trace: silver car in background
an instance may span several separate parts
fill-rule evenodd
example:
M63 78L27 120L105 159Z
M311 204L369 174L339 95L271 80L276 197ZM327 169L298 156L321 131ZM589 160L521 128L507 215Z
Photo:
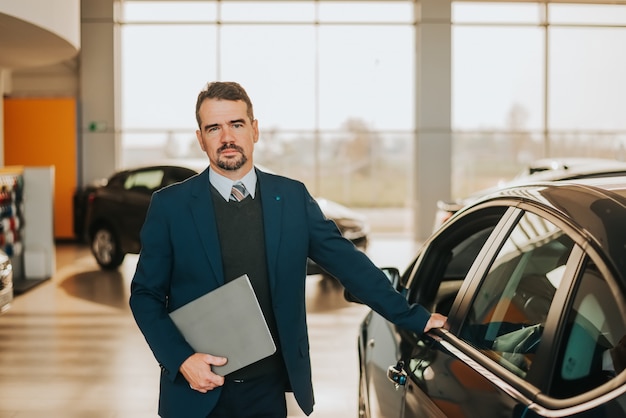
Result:
M599 158L549 158L537 160L530 164L510 180L489 188L481 190L461 199L447 201L441 200L437 202L437 210L433 228L433 232L437 230L461 208L472 203L482 197L504 188L523 185L532 182L545 181L572 180L588 178L596 178L626 175L626 162L611 159Z

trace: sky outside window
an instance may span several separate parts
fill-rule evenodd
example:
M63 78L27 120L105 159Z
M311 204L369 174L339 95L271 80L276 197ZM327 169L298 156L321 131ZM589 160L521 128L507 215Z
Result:
M522 125L516 128L539 130L543 127L543 93L544 85L543 32L538 27L476 26L455 26L453 30L453 108L452 114L453 128L463 130L483 129L488 130L496 129L501 130L511 129L511 118L517 118Z

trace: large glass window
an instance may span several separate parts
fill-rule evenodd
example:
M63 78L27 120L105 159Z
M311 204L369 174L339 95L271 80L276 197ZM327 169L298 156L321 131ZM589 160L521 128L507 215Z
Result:
M543 67L543 33L538 27L478 26L461 26L454 29L453 46L453 127L459 130L498 130L502 131L539 130L543 127L543 88L544 84Z
M363 25L354 27L340 25L320 28L319 36L319 78L320 107L319 112L319 127L324 130L337 130L346 131L346 125L360 122L367 131L376 131L381 129L411 131L414 126L414 54L410 53L413 43L413 31L411 26L388 27Z
M626 70L626 54L618 53L626 43L626 27L621 29L596 27L556 27L550 30L550 70L549 74L550 88L548 93L550 98L548 127L552 130L562 131L613 132L626 131L626 120L623 116L623 110L626 106L626 85L623 81ZM614 148L610 147L604 151L608 157ZM596 145L589 142L588 147Z
M452 123L453 133L453 158L452 197L459 198L507 179L534 160L547 157L593 157L626 159L626 121L619 113L625 104L626 88L622 74L626 73L626 55L617 52L626 41L626 5L506 2L473 2L460 1L452 3L453 67Z
M315 56L312 52L315 48L315 31L312 26L290 25L251 25L225 25L220 32L221 62L219 68L219 79L239 82L247 91L253 101L255 116L259 121L261 136L260 145L265 139L265 133L271 131L289 131L298 130L313 131L315 127L316 104L315 95Z
M158 132L153 141L163 140L167 131L186 130L192 135L195 122L195 99L199 91L207 81L217 76L214 62L217 55L215 47L216 31L214 27L190 25L158 25L127 25L122 28L122 35L124 42L122 49L122 126L125 131L148 130Z
M413 4L410 0L378 1L123 1L122 36L122 166L133 166L146 161L204 159L195 138L196 125L194 107L197 93L207 81L230 80L240 82L252 97L260 129L260 140L256 148L255 161L269 170L303 180L313 193L353 206L380 206L403 207L408 203L414 123L414 37ZM393 178L395 187L388 187Z
M194 107L198 92L208 80L239 80L252 96L261 131L256 160L271 170L303 180L314 194L321 194L351 206L410 207L416 107L416 34L421 23L412 0L362 1L300 0L289 1L201 0L188 1L123 0L121 9L122 167L155 160L204 157L196 145ZM626 56L620 52L626 41L626 5L576 4L542 2L451 1L452 60L452 198L460 198L510 178L532 161L546 157L600 157L626 159L626 118L621 117L626 95Z

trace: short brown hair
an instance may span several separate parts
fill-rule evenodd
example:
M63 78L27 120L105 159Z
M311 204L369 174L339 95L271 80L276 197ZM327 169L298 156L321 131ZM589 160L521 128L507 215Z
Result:
M201 119L199 113L200 108L205 99L211 99L237 101L243 101L247 106L247 114L251 122L254 120L253 109L252 103L245 89L239 84L235 82L219 82L210 82L199 92L196 104L196 117L199 128L201 129Z

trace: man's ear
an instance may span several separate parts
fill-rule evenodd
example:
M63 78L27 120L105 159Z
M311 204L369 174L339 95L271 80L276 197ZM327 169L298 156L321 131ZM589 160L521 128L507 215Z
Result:
M259 139L258 120L256 119L252 121L252 127L254 132L254 136L253 140L255 144Z

